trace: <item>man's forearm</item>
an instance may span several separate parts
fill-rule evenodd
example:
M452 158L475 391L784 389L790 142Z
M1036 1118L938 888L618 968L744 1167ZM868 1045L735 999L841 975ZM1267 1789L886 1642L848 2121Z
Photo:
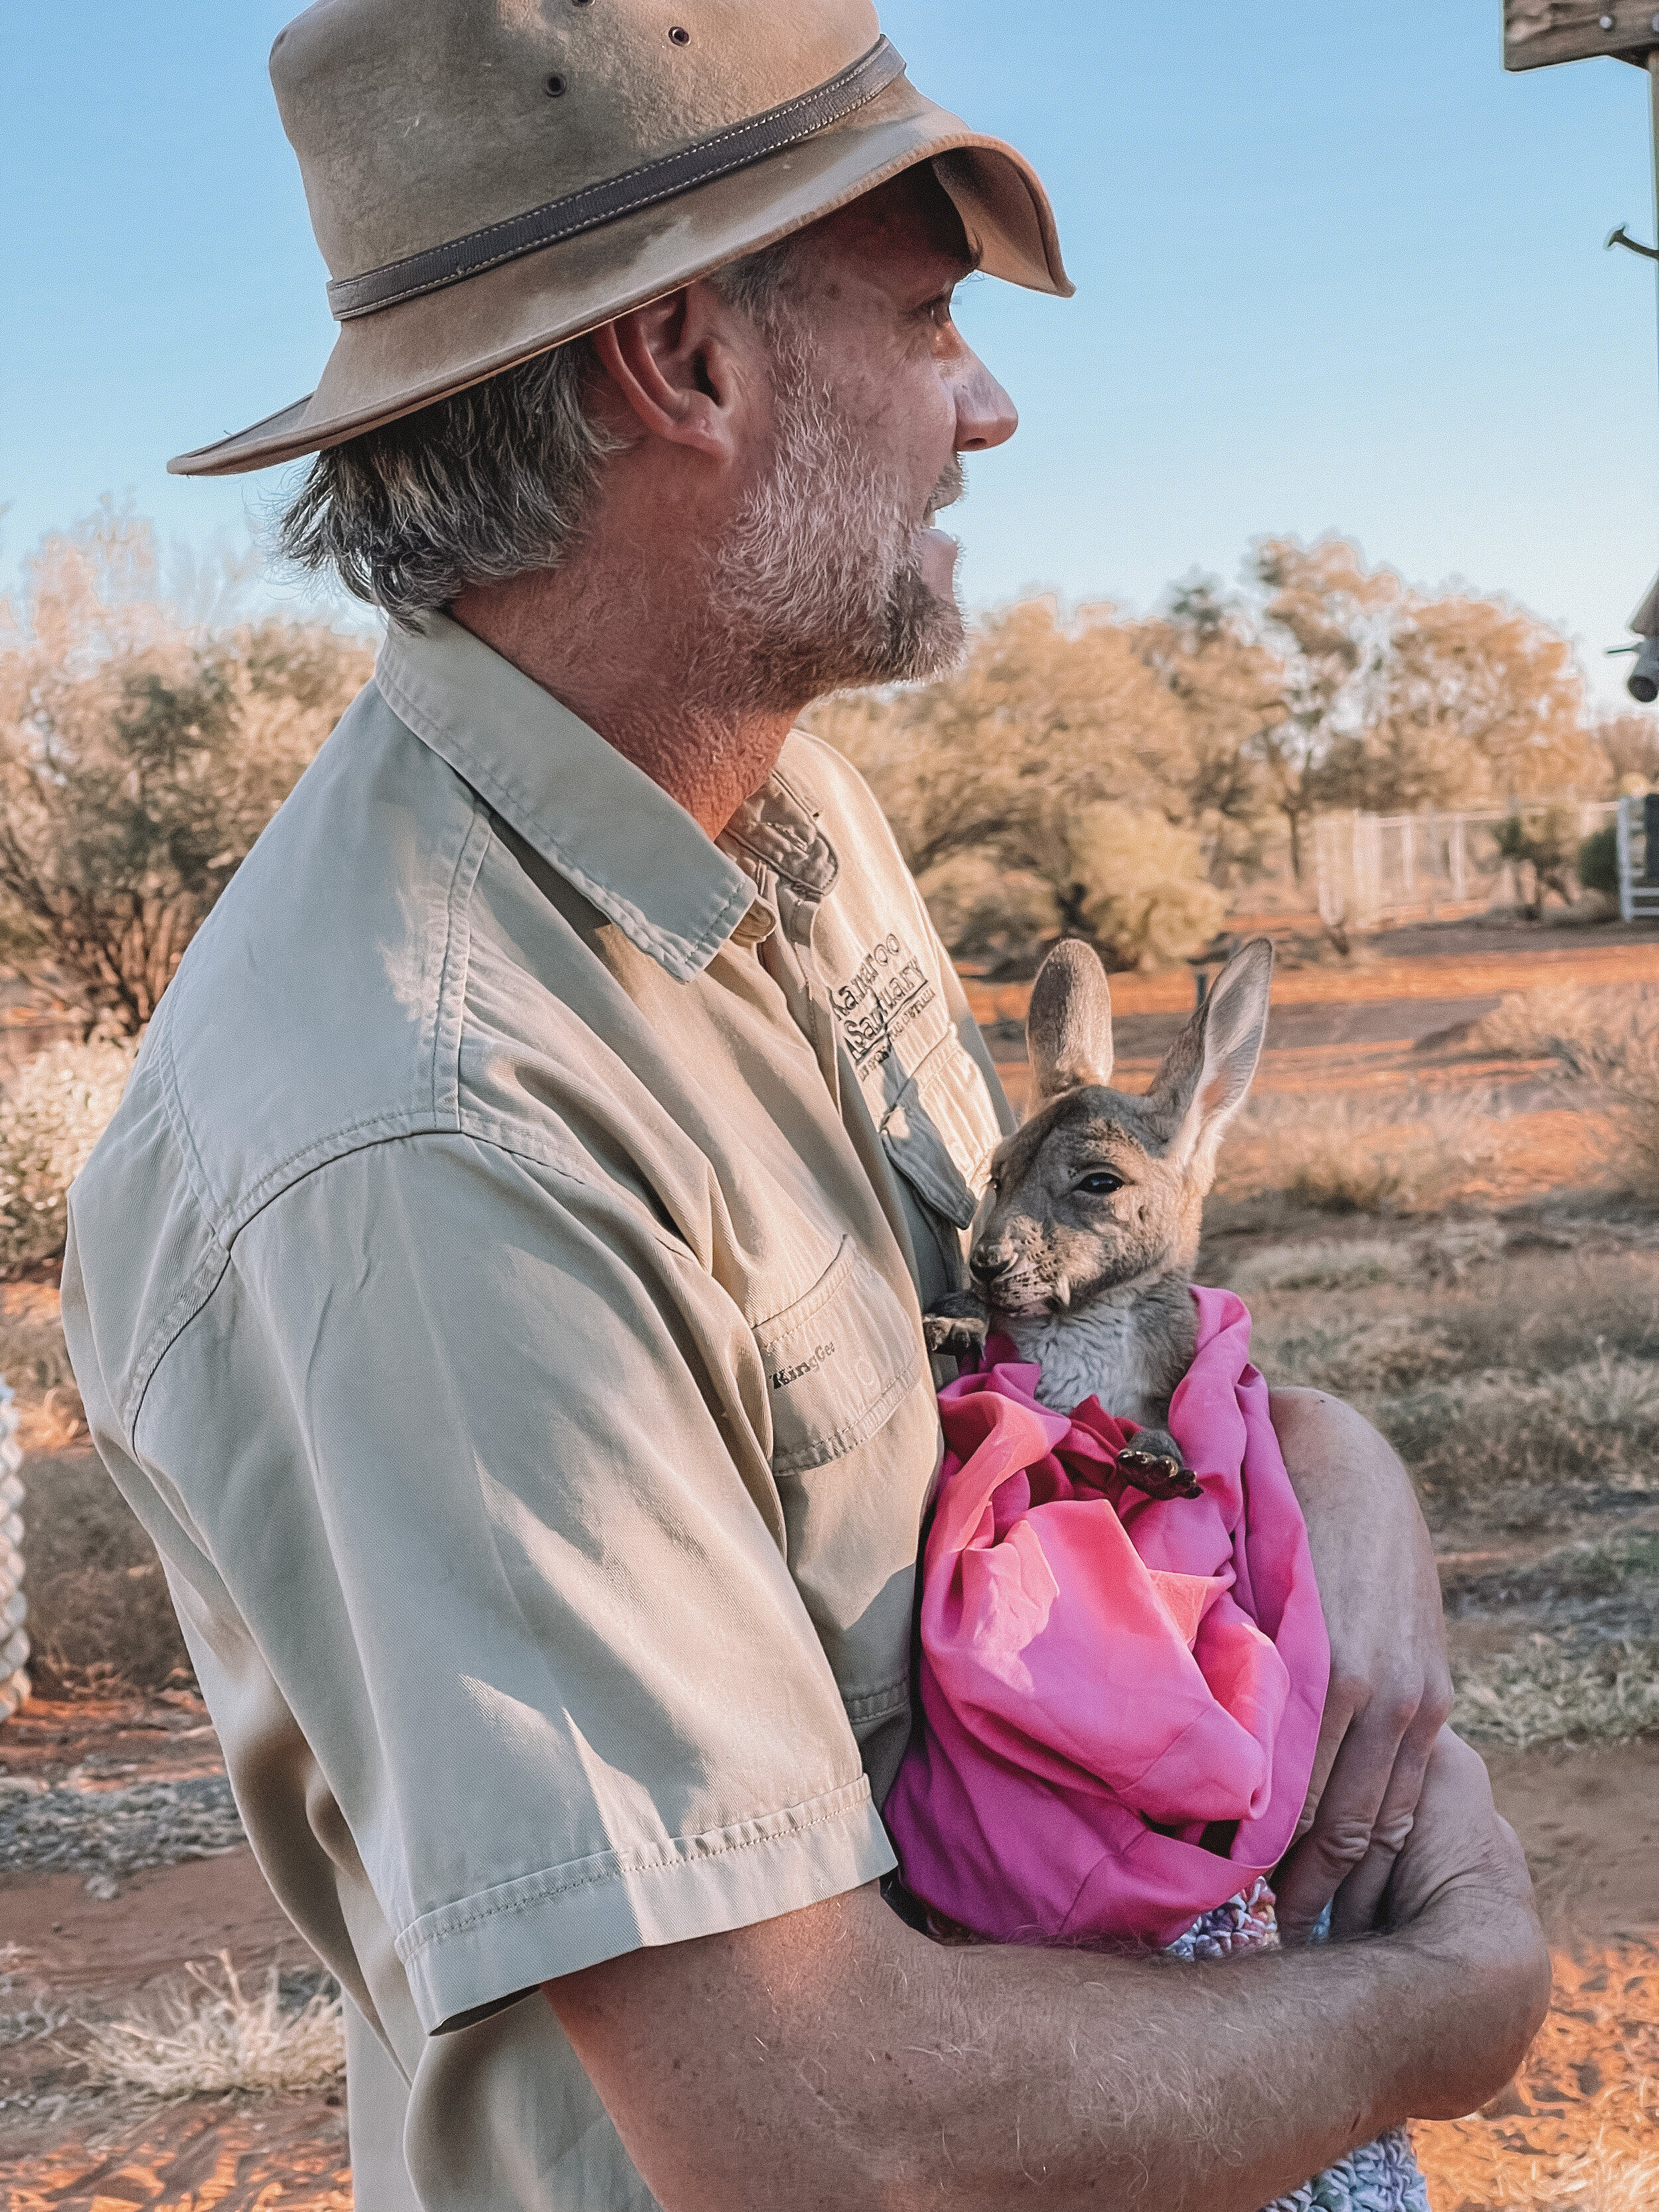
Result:
M910 2206L997 2212L1035 2179L1055 2208L1152 2205L1169 2212L1251 2212L1404 2116L1465 2112L1493 2094L1519 2061L1536 2021L1537 1959L1512 1901L1492 1898L1490 1957L1473 1960L1437 1949L1431 1915L1404 1937L1202 1966L997 1946L944 1950L910 1933L867 1891L735 1934L619 1960L549 1986L548 1995L650 2186L669 2212L770 2212L781 2201L805 2212L908 2212ZM1466 1942L1467 1911L1447 1939Z

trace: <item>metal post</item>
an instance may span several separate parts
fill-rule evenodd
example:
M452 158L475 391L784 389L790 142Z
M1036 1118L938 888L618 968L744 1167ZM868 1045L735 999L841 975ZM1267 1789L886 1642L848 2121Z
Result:
M1650 82L1655 189L1654 192L1656 233L1656 242L1659 244L1659 48L1650 52L1646 58ZM1656 264L1656 277L1659 280L1659 264ZM1659 20L1655 26L1659 28Z
M1616 820L1616 842L1620 919L1623 922L1629 923L1634 916L1631 819L1633 801L1628 795L1619 799Z
M1461 812L1454 817L1449 855L1452 898L1455 903L1464 903L1467 897L1465 819Z

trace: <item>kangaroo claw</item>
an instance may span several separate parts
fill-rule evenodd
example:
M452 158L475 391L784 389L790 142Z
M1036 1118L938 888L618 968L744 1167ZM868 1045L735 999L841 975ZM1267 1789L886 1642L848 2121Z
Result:
M977 1360L982 1355L988 1330L988 1313L982 1302L972 1292L954 1293L942 1299L923 1319L924 1336L929 1353L963 1360Z
M1182 1466L1178 1457L1154 1450L1138 1450L1133 1443L1119 1453L1115 1468L1130 1485L1158 1500L1196 1499L1204 1494L1192 1471Z
M924 1317L924 1336L929 1353L960 1360L976 1359L982 1355L988 1332L987 1322L969 1317L930 1315Z

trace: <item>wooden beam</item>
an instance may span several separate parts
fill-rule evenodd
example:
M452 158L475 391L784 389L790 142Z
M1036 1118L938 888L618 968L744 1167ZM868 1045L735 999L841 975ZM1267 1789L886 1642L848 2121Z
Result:
M1597 56L1612 56L1644 65L1647 53L1659 48L1659 6L1655 0L1504 0L1504 66L1512 71Z

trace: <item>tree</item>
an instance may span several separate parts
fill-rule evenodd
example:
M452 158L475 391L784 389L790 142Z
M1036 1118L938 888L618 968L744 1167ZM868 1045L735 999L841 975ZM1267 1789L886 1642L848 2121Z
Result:
M1364 738L1370 789L1388 794L1389 810L1504 804L1512 799L1555 800L1598 788L1606 772L1589 735L1583 683L1569 641L1510 603L1454 594L1431 599L1408 595L1391 635L1372 725Z
M1195 826L1207 849L1210 882L1224 890L1262 871L1262 828L1273 805L1263 763L1274 734L1287 719L1285 664L1259 634L1238 601L1224 598L1213 580L1200 579L1173 587L1166 615L1139 625L1139 651L1177 701L1187 725L1188 763L1185 779L1183 817Z
M1280 645L1285 670L1281 717L1263 730L1256 744L1272 795L1289 831L1292 873L1302 879L1304 827L1316 811L1333 803L1329 778L1320 775L1335 748L1360 738L1370 718L1370 700L1385 659L1391 623L1404 588L1391 571L1367 572L1355 544L1329 537L1308 548L1291 538L1261 540L1253 553L1255 579L1271 593L1264 614L1267 634Z
M32 563L25 621L7 617L0 643L0 928L13 961L50 965L80 1000L88 1025L131 1035L146 1024L197 927L370 669L368 645L325 629L270 622L216 635L187 631L155 599L154 540L147 527L106 510L80 533L52 538Z
M975 635L962 672L925 687L830 699L813 708L809 725L854 761L869 780L954 949L1017 962L1028 957L1044 935L1089 933L1082 906L1089 889L1071 861L1070 830L1088 806L1109 799L1181 820L1187 814L1195 763L1190 722L1166 680L1145 653L1143 630L1104 605L1087 606L1064 620L1052 599L1021 604L988 617ZM1002 919L996 914L998 882L1007 885Z
M1609 781L1620 790L1644 791L1659 783L1659 715L1632 710L1606 714L1593 726L1593 741L1606 761Z
M1606 781L1605 757L1589 733L1583 684L1569 641L1510 602L1458 593L1429 596L1411 591L1389 569L1368 570L1352 544L1330 538L1307 548L1291 539L1263 541L1254 554L1256 576L1272 592L1264 613L1269 632L1285 640L1287 719L1261 743L1299 862L1301 823L1316 810L1340 805L1386 813L1550 799L1586 793Z
M1184 814L1190 735L1178 702L1139 651L1139 633L1106 605L1086 606L1065 621L1052 599L1017 605L987 618L973 637L967 664L958 674L917 689L830 700L813 708L809 724L860 767L884 806L911 868L920 875L957 852L990 847L1005 866L1048 873L1067 817L1081 806L1104 798L1146 805L1170 799Z

